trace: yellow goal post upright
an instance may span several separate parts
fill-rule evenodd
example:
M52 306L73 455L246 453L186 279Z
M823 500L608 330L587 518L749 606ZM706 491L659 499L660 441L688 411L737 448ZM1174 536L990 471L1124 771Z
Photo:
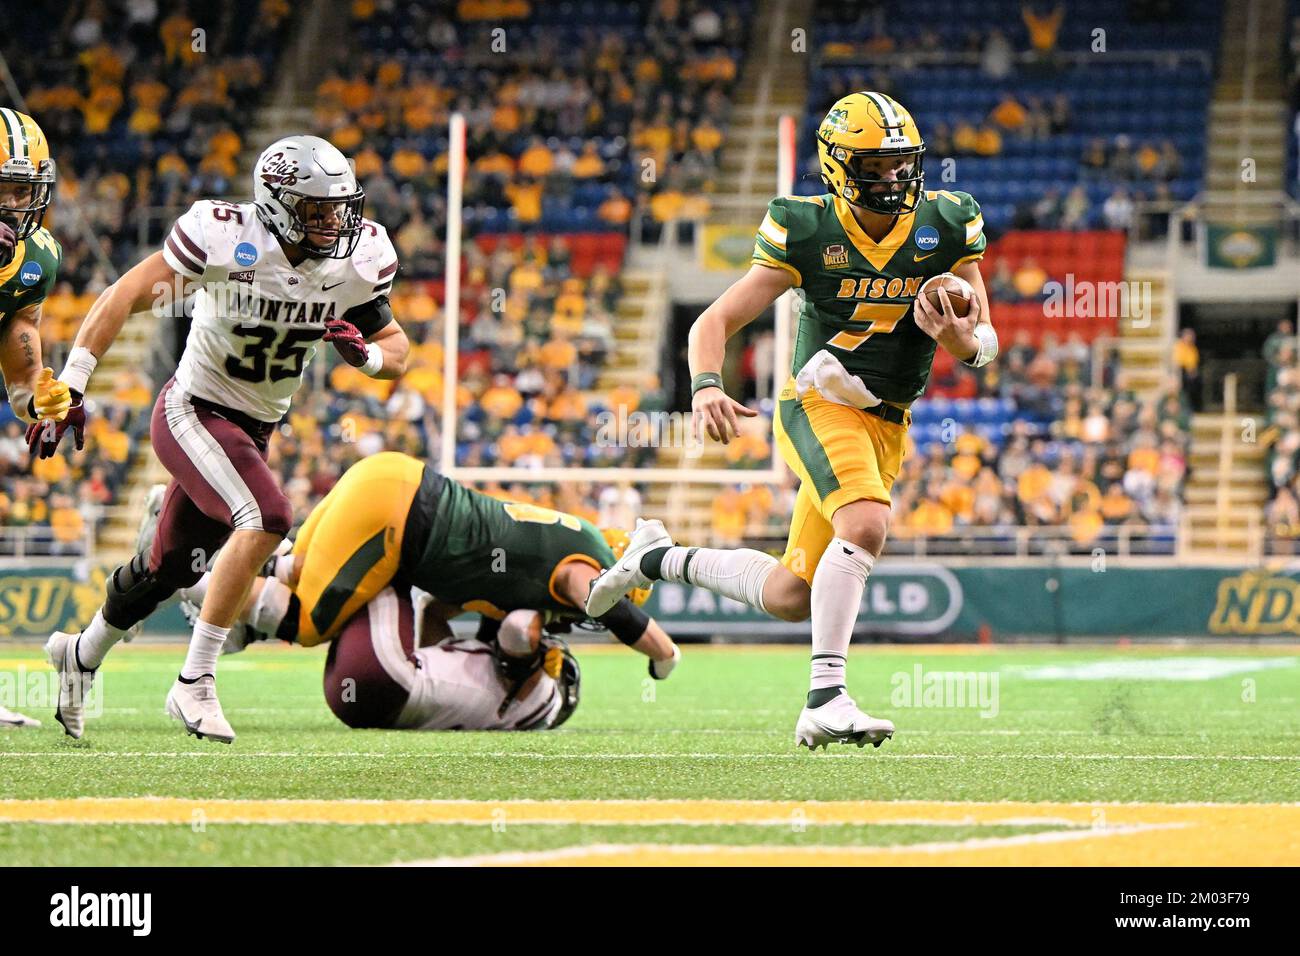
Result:
M442 473L464 482L537 483L587 482L608 483L625 481L644 483L733 485L738 483L777 484L785 478L784 466L774 450L765 468L737 470L724 468L660 467L559 467L525 468L500 466L464 467L455 462L458 413L456 403L460 315L460 275L462 259L463 187L465 168L465 117L455 112L450 116L446 243L446 270L443 318L444 347L439 464ZM790 361L796 297L792 289L781 296L775 306L772 399L774 407ZM796 119L784 114L778 121L778 152L777 195L788 195L794 192L796 157Z

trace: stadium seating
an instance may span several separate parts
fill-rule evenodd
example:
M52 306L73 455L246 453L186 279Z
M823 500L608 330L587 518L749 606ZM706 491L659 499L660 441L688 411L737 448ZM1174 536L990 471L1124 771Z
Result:
M1138 17L1138 9L1119 2L1089 4L1087 18L1062 5L1064 16L1051 44L1034 67L991 76L977 63L993 29L1005 34L1014 51L1034 48L1021 11L1027 4L1006 0L988 3L947 0L918 14L914 5L891 1L846 23L842 4L819 4L816 36L822 39L821 57L810 78L809 107L803 126L806 145L831 102L853 89L883 88L910 109L930 144L929 170L949 159L944 186L969 192L981 203L986 225L996 233L1006 229L1047 194L1080 186L1086 199L1085 227L1096 228L1103 224L1102 206L1118 183L1137 196L1151 195L1164 186L1174 199L1189 200L1204 177L1206 117L1212 83L1211 64L1220 13L1218 5L1205 0L1180 5L1176 16L1151 22ZM962 124L985 125L999 104L1010 97L1023 111L1037 104L1046 111L1057 98L1064 100L1066 115L1034 132L1032 124L1014 129L1000 128L993 156L962 154L940 132ZM1086 151L1098 141L1112 163L1111 175L1091 175L1081 162ZM879 52L934 54L930 62L912 65L905 55L898 69L880 72ZM1122 22L1125 29L1110 29L1103 39L1109 58L1096 53L1095 23ZM1144 146L1177 157L1143 171ZM967 59L947 64L942 53L967 53ZM1054 55L1090 52L1086 59L1053 59ZM807 170L816 171L815 153L806 148ZM815 177L802 183L805 192L820 191ZM1125 169L1117 177L1113 161L1121 153Z

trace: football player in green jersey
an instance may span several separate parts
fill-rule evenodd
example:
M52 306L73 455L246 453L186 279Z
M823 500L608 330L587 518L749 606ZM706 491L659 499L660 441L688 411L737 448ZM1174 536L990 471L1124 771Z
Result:
M39 327L42 305L54 283L62 254L59 245L42 225L55 183L55 168L44 135L32 117L8 108L0 108L0 371L12 411L22 421L35 428L38 420L64 421L73 405L73 397L66 385L55 380L53 370L43 366ZM0 705L0 726L39 726L39 722Z
M39 420L61 421L80 414L80 398L54 378L53 371L43 367L39 326L43 304L55 282L61 258L61 248L42 224L52 197L56 177L55 166L45 136L32 117L9 108L0 108L0 370L13 414L34 428ZM80 448L80 426L74 422L75 434Z
M892 722L864 714L845 691L846 655L869 574L884 545L890 519L890 489L901 464L911 401L923 393L937 347L975 368L997 356L997 342L978 265L986 246L979 206L967 193L924 190L924 143L910 113L884 93L859 92L836 101L817 131L818 152L827 194L773 199L756 238L752 268L699 317L689 332L694 424L725 443L738 434L738 417L758 414L724 394L721 374L726 342L793 286L804 291L790 378L779 395L774 424L777 448L801 481L785 555L780 562L756 550L677 547L659 521L641 522L623 558L595 581L585 608L597 615L629 588L667 579L704 587L786 620L812 619L812 671L808 699L796 725L796 742L814 749L834 741L878 745L895 731ZM917 293L928 278L951 271L974 289L968 315L958 317L945 296L940 310Z

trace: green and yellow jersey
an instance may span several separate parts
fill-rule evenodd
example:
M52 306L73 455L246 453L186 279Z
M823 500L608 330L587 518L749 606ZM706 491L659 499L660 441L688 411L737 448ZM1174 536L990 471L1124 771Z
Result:
M426 466L415 508L428 498L435 496L423 550L413 562L403 562L402 571L411 583L448 603L498 619L514 609L533 609L571 618L584 618L584 612L559 598L554 587L554 574L561 564L574 558L601 570L612 566L616 559L601 532L590 522L577 516L529 504L509 502L476 492Z
M52 290L61 260L61 246L45 228L40 228L30 236L18 243L12 260L0 269L0 325L16 313L44 301Z
M854 218L850 206L833 195L779 197L772 200L756 238L753 262L788 271L803 294L791 373L795 374L818 352L826 349L883 401L908 404L924 392L937 343L916 326L911 314L917 292L926 279L983 257L986 241L978 203L966 192L927 191L915 211L899 217L892 231L878 243L868 237Z

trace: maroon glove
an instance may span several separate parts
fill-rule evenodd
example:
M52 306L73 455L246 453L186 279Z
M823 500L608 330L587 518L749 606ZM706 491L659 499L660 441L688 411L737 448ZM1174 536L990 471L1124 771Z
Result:
M8 265L12 260L16 250L17 238L15 230L6 222L0 219L0 267Z
M78 452L84 448L84 429L86 421L85 405L81 395L73 390L74 403L62 421L47 420L35 422L29 425L26 435L30 456L45 459L53 456L64 433L70 429L74 432L75 448Z
M340 318L326 322L324 341L332 343L339 354L349 365L359 368L365 366L369 358L366 342L358 328L349 321Z

